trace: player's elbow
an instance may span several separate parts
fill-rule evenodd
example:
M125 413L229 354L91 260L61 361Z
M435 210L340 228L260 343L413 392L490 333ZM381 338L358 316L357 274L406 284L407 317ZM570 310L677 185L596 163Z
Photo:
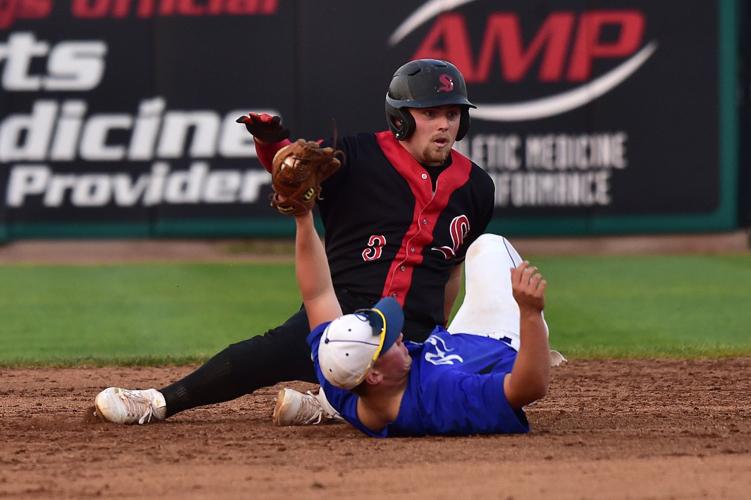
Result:
M544 398L547 394L549 386L549 381L545 379L541 378L533 382L528 388L528 393L527 395L530 403L538 400Z
M535 372L534 377L532 377L532 385L534 390L535 400L540 399L546 396L549 388L550 376L550 368L548 359L546 355L545 361L537 364L538 368Z
M542 378L530 377L526 382L522 391L522 397L523 405L530 404L545 397L548 390L548 382Z
M514 408L520 408L532 403L545 397L547 393L549 385L549 380L543 376L532 376L525 374L527 376L512 378L512 382L506 395L509 402Z

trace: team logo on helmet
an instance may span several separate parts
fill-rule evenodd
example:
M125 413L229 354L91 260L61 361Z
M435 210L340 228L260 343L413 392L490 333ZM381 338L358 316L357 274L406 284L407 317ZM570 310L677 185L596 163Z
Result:
M438 88L438 92L450 92L454 90L454 84L453 80L450 75L446 74L441 74L439 77L440 86Z

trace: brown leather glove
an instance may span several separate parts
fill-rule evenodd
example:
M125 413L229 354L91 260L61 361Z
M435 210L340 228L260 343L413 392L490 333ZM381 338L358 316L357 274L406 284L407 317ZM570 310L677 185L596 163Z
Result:
M341 165L342 152L329 147L322 148L315 142L300 139L280 149L273 158L272 185L274 192L271 201L271 206L275 207L281 214L297 216L305 214L312 209L321 192L321 183L335 172Z

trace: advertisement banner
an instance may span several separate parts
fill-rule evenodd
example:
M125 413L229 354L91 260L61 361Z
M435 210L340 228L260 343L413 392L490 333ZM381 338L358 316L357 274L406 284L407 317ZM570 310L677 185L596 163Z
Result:
M392 71L411 58L438 58L453 61L466 77L470 98L477 106L468 136L455 146L488 171L496 185L496 208L492 229L507 234L593 234L619 232L728 230L736 225L736 133L734 100L735 30L733 1L666 3L641 1L584 1L420 0L393 2L254 0L15 0L0 3L0 238L69 237L246 236L292 234L292 225L269 208L270 178L258 162L250 135L234 119L250 111L281 114L295 137L314 138L385 129L384 97Z
M447 2L438 0L391 5L329 2L308 7L303 17L313 26L333 21L339 29L310 35L309 51L303 58L305 79L302 117L309 132L327 128L333 116L346 129L373 127L370 115L378 115L384 92L383 74L412 58L438 58L453 61L465 75L471 100L479 107L471 112L473 124L466 138L456 146L489 172L496 184L495 228L505 233L538 234L670 231L724 229L734 227L735 144L733 3L692 1L680 4L642 1L592 1L524 2L469 0ZM350 82L355 74L360 77L354 91Z
M252 110L294 116L295 88L288 75L296 48L295 4L273 0L250 2L154 2L21 0L2 4L5 10L0 18L3 36L0 46L3 93L0 141L5 218L10 236L103 235L157 236L172 231L170 220L188 224L207 219L246 220L273 215L268 209L269 176L256 160L251 136L234 119ZM213 226L199 223L198 233L211 232Z

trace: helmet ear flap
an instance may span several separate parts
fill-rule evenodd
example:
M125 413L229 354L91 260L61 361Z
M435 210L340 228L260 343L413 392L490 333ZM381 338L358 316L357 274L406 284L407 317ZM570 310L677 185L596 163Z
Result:
M456 141L461 141L469 130L471 120L469 114L469 108L466 106L462 106L460 118L460 123L459 128L457 132Z
M409 111L402 109L397 109L397 111L401 125L398 129L394 134L396 139L402 141L407 139L411 136L414 131L416 126L415 121L413 117Z
M415 123L414 119L409 111L391 106L387 100L386 105L386 110L387 120L389 128L397 140L402 141L407 139L415 131Z

